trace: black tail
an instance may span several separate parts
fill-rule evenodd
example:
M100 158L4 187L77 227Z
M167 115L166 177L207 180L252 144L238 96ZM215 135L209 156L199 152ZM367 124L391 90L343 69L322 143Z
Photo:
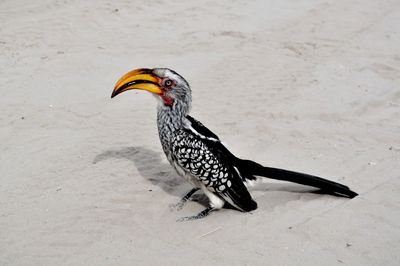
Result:
M249 160L244 160L238 159L237 163L238 169L243 179L255 180L257 178L254 176L261 176L273 179L288 181L304 185L320 188L324 193L331 194L344 197L353 198L359 194L351 190L347 186L325 179L315 176L311 175L277 168L265 167L253 161Z

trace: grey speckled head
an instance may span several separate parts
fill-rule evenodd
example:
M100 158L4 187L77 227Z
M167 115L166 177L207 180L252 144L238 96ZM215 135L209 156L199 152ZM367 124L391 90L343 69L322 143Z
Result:
M153 74L160 78L160 84L164 91L164 97L162 97L163 103L167 106L169 102L168 99L173 100L169 104L174 108L180 108L184 116L190 111L192 99L191 94L191 90L188 82L180 75L174 71L170 69L166 68L153 68Z

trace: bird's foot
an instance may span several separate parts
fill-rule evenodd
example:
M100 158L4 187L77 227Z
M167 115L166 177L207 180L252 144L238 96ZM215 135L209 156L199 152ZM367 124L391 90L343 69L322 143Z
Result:
M199 190L198 188L194 188L188 192L180 201L174 204L171 204L169 205L170 209L180 211L191 197L193 194Z
M191 221L201 219L209 215L215 208L210 206L196 215L192 216L182 217L177 220L177 222Z

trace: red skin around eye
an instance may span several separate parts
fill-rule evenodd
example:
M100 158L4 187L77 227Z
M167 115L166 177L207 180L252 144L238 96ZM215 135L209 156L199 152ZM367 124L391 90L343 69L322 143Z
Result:
M169 90L175 86L175 81L167 78L168 79L166 79L162 82L163 84L164 89ZM171 84L169 86L165 83L167 83L168 80Z

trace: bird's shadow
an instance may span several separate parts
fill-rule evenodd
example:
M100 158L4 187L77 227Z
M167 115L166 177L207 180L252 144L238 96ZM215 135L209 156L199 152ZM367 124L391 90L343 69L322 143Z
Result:
M181 196L184 194L184 190L177 188L184 183L184 180L177 175L174 170L169 164L162 161L160 153L144 147L127 147L116 149L107 150L97 155L93 160L93 164L112 158L121 159L125 159L133 162L139 173L142 177L150 181L154 185L159 186L161 189L169 194L176 196Z
M139 146L137 147L130 147L118 148L104 151L96 156L93 161L93 164L112 158L117 159L123 159L131 161L137 169L140 175L145 179L149 181L154 185L158 186L164 191L169 194L177 197L181 197L190 190L190 186L180 177L176 173L172 167L161 159L162 154L160 153L144 147ZM284 182L284 183L257 183L254 186L250 188L250 191L262 191L266 192L281 191L289 192L292 195L281 199L282 202L275 202L271 205L279 205L288 201L297 199L299 193L330 194L325 192L308 187ZM191 200L197 202L202 205L208 206L209 202L207 197L202 193L196 193ZM230 208L227 204L226 208Z

